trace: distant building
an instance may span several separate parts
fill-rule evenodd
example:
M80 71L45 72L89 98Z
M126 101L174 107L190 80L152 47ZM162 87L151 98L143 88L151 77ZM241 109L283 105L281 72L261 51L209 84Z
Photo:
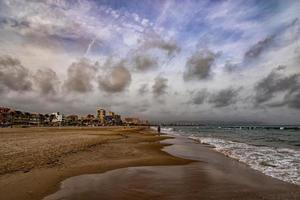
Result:
M78 115L70 115L66 117L65 120L66 125L72 125L70 126L79 125L79 119Z
M110 111L106 117L106 118L108 121L106 122L110 122L107 124L112 125L122 125L121 115L115 114L115 112Z
M12 125L25 125L29 124L26 122L28 122L27 117L27 113L24 113L20 111L16 110L10 110L11 122Z
M10 112L10 108L0 107L0 126L7 126L9 125L11 120L11 116L9 110Z
M14 110L7 108L0 108L0 125L3 126L15 125L28 126L37 126L41 125L42 122L43 124L44 116L44 115L37 113L21 112L23 111Z
M8 113L10 110L10 108L2 107L0 107L0 114L4 113Z
M105 124L105 120L106 112L104 109L98 109L97 112L97 117L100 121L102 125Z
M66 117L66 120L75 121L77 121L79 119L78 116L79 115L70 115Z
M28 124L31 125L39 126L41 124L42 120L42 116L40 114L36 113L29 113Z
M62 114L59 113L61 112L56 112L51 114L53 117L51 121L54 125L62 125L62 124L64 121L64 115Z
M86 119L93 119L91 120L95 119L95 116L91 114L88 114L86 117Z
M111 116L107 115L106 117L105 115L105 124L108 125L114 125L114 118Z
M52 119L56 118L55 117L55 115L51 114L45 114L44 117L43 124L47 126L50 126L52 123Z
M85 126L98 126L99 124L99 119L96 119L94 115L90 114L89 114L86 116L81 118L81 124Z
M121 115L114 115L115 125L122 125Z
M88 114L87 116L81 117L74 115L70 115L66 117L62 114L60 112L56 112L51 114L42 114L38 113L24 112L17 110L9 109L11 108L0 107L0 126L4 127L9 126L18 126L24 127L31 126L60 126L64 125L69 126L87 126L120 125L126 124L131 125L144 125L149 123L136 118L125 118L124 124L120 115L114 112L110 111L108 113L103 109L97 109L97 114L96 118L93 114Z
M108 116L112 116L110 117L114 118L115 114L114 112L110 111L108 112Z
M141 123L141 121L137 118L125 118L125 121L124 122L129 125L140 125Z

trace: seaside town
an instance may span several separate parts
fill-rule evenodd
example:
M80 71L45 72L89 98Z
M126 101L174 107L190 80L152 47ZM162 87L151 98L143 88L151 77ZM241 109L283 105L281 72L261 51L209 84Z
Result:
M149 121L144 121L134 117L125 117L123 120L120 115L114 112L105 110L100 108L96 110L96 116L93 114L89 114L85 116L73 115L64 115L63 113L57 112L46 114L26 112L5 107L0 107L0 127L33 127L35 126L40 127L55 126L53 127L62 126L130 126L145 126L149 125Z

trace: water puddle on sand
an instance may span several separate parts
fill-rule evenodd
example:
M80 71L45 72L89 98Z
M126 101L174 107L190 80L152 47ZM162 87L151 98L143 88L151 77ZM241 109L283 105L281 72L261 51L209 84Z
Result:
M44 198L44 200L83 200L116 199L161 199L167 197L170 199L178 199L187 198L191 195L195 196L195 192L200 192L199 187L201 182L199 178L202 177L200 168L192 164L188 167L178 166L146 167L133 167L114 170L101 174L97 174L83 175L69 178L62 182L61 185L60 190L55 193Z
M182 166L157 166L137 167L133 167L118 169L99 174L91 174L78 176L69 178L61 182L60 190L44 198L43 200L77 200L127 199L133 200L138 199L160 199L168 197L167 199L178 199L187 198L191 195L195 195L202 190L199 190L200 183L203 183L203 168L199 167L199 163L193 163L193 164ZM169 146L164 148L164 150L173 149L174 146ZM177 147L179 152L185 152L178 145ZM164 143L172 143L171 140L165 140Z

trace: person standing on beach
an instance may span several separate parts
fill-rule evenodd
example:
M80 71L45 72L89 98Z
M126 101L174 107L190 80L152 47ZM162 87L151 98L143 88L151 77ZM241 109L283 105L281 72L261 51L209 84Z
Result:
M161 128L160 125L158 125L157 130L158 134L160 135Z

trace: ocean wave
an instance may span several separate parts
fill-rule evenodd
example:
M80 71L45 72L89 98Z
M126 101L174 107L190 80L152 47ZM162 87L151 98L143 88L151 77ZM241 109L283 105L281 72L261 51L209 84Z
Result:
M169 135L180 136L181 134L177 131L174 130L174 128L169 127L165 127L161 129L161 132Z
M174 128L168 127L162 127L161 129L161 133L162 133L175 136L180 136L182 133L179 131L175 131ZM157 127L155 126L151 126L150 128L155 131L157 131Z
M153 126L151 126L150 129L153 129L151 130L157 131L157 127Z
M281 180L295 184L300 185L300 151L295 150L287 148L275 148L263 146L256 146L243 143L236 142L215 138L207 137L203 137L191 136L188 138L198 141L202 143L209 144L215 147L215 150L227 156L235 159L248 165L252 168L261 172L267 175Z

